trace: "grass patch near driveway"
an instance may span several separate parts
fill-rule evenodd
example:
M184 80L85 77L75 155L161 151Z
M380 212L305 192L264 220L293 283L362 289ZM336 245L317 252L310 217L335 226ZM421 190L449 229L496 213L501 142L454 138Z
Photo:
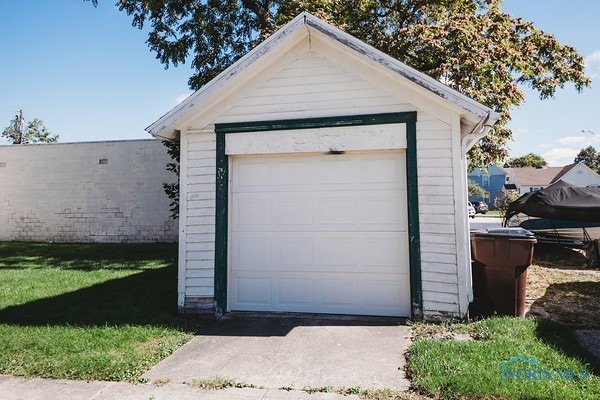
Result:
M446 399L474 399L485 398L514 399L600 399L600 378L593 373L593 366L586 363L585 356L575 344L570 330L556 323L509 317L498 317L467 324L443 325L415 324L413 342L408 354L407 369L414 389L424 394ZM523 361L516 361L505 365L504 376L502 364L517 356L521 356L530 360L535 357L536 367ZM455 340L454 334L469 332L473 340ZM514 371L520 379L515 379Z
M177 244L56 244L0 242L0 362L0 373L32 377L135 381L150 367L189 340L200 326L200 322L183 320L177 313L176 264Z
M600 329L600 270L586 267L586 260L581 253L560 246L537 244L534 253L534 264L528 268L526 299L529 318L495 317L471 323L441 324L416 323L413 330L413 343L409 350L407 368L414 389L435 398L498 399L600 399L599 362L581 348L575 339L574 330L579 329ZM502 363L520 355L529 360L535 357L536 367L522 360L503 365L509 371L521 371L520 380L506 374L503 382ZM580 374L583 369L587 376ZM577 377L586 379L569 379Z

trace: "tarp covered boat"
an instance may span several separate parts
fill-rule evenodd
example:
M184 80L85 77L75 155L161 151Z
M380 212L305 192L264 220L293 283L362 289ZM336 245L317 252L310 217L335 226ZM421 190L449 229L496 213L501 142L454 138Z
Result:
M582 248L585 252L589 265L598 265L598 241L600 237L600 188L589 188L575 187L560 181L539 191L527 193L510 204L505 216L505 226L519 226L535 233L539 242L550 242L572 247Z
M510 204L505 217L507 221L514 216L520 213L541 218L569 221L600 222L600 188L591 188L575 187L561 181L538 191L526 193L514 202Z

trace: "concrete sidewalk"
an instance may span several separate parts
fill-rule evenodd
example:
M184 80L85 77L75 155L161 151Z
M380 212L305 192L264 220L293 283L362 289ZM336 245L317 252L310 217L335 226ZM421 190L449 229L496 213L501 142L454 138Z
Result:
M195 388L185 384L168 383L161 386L156 386L148 384L132 384L123 382L77 381L41 379L40 378L28 379L17 377L0 375L0 399L5 400L131 400L196 400L200 399L213 400L353 400L359 400L358 396L348 396L332 393L315 393L311 394L301 391L291 391L272 389L256 389L246 388L240 389L206 390Z

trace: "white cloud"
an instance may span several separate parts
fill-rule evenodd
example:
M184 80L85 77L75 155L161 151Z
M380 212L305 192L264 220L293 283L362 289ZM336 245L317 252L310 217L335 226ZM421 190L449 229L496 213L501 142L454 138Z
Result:
M179 104L188 98L193 92L187 92L180 94L175 100L177 104Z
M588 139L582 136L567 136L562 138L558 139L558 142L563 145L579 144L580 143L584 142Z
M567 147L565 148L554 148L542 154L542 157L548 162L548 166L562 166L567 165L573 163L574 159L579 152L579 149L572 149Z
M585 62L586 72L589 77L593 79L600 77L600 50L595 50L592 54L585 57Z

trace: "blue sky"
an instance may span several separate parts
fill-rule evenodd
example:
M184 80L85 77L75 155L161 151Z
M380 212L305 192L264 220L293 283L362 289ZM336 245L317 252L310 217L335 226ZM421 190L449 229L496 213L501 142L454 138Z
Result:
M130 18L115 7L116 0L101 0L97 8L82 0L1 0L0 7L3 22L0 26L0 88L0 129L5 128L20 108L26 119L41 118L52 133L59 134L61 142L150 138L143 129L168 111L189 93L187 82L191 72L187 65L165 70L146 45L146 33L131 26ZM539 101L535 93L526 91L526 104L514 111L511 125L515 140L509 144L511 156L518 156L531 152L542 154L551 165L564 165L570 163L581 148L592 145L600 149L600 26L597 22L600 11L600 1L587 0L505 0L502 9L532 22L540 29L553 34L563 43L573 45L588 61L588 74L592 79L592 87L579 94L570 86L558 91L555 99ZM582 128L599 134L581 133Z

